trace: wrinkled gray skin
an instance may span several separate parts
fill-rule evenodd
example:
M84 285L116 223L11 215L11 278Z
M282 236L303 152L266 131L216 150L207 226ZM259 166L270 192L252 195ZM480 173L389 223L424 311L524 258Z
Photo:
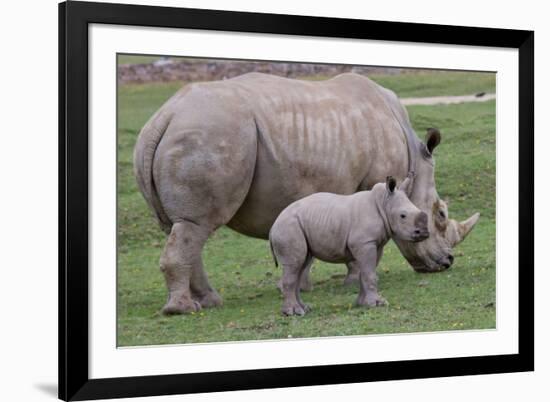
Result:
M380 183L375 185L371 191L363 191L350 195L338 195L330 193L316 193L293 203L283 210L276 220L270 232L269 239L275 262L280 263L283 269L282 290L284 299L281 312L285 315L304 315L310 308L300 298L300 279L311 258L315 257L326 262L354 264L359 270L360 291L355 305L364 306L376 306L385 305L386 301L378 294L376 268L382 255L383 248L390 238L397 239L403 242L418 242L429 238L427 214L416 207L407 197L408 187L413 180L406 178L397 190L395 178L388 177L386 184Z
M408 171L408 153L403 126L410 127L407 114L395 94L365 77L354 74L343 74L326 81L314 82L294 80L258 73L250 73L228 80L187 85L164 104L142 129L134 151L134 166L139 188L168 237L160 262L169 293L164 313L184 313L221 304L221 298L210 286L202 262L201 251L209 235L220 226L226 225L245 235L267 239L269 231L278 214L292 202L317 192L348 194L369 189L388 175L404 179ZM415 269L421 271L437 271L450 264L452 246L463 239L477 221L476 215L462 224L449 220L445 208L435 189L432 152L439 141L439 132L432 130L425 146L414 136L412 147L416 157L414 169L416 176L410 198L417 207L428 214L430 238L420 243L397 243L403 254ZM445 217L438 217L442 210Z

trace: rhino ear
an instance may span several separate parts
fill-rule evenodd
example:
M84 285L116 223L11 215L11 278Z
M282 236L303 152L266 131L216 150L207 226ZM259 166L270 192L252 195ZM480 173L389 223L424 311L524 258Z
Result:
M387 176L386 181L386 185L387 189L390 194L393 193L396 187L396 182L395 178L391 176Z
M407 195L408 196L410 196L412 191L412 186L415 175L415 173L414 172L410 172L400 185L399 189L404 191Z
M435 128L429 128L427 129L426 142L426 146L430 154L432 154L434 149L438 146L441 140L441 135L439 130Z

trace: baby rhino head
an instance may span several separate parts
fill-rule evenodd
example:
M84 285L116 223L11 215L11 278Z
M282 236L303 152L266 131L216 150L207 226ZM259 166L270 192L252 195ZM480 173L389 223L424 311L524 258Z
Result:
M385 210L389 224L394 237L404 241L421 242L429 237L428 224L428 217L426 213L418 209L410 200L407 195L411 181L410 177L407 177L397 189L396 180L390 176L386 178L386 190L387 194L385 206Z

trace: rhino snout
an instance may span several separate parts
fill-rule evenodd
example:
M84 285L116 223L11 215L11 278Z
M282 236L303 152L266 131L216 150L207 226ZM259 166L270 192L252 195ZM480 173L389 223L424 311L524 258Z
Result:
M419 242L424 240L428 238L429 237L429 233L427 230L423 230L415 229L413 233L413 241L415 242Z
M414 241L421 241L426 239L429 237L428 224L428 215L424 212L420 212L415 219L414 223L415 227L413 234Z
M442 269L446 269L450 268L454 261L454 257L451 253L444 258L439 261L440 265L444 268Z

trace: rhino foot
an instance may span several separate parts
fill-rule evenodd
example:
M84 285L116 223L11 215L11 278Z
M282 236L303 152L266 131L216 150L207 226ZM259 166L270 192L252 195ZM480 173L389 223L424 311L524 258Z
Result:
M297 303L293 305L287 305L283 306L282 310L282 314L286 316L291 316L295 315L300 316L304 316L308 311L309 313L310 309L308 305L302 304Z
M366 297L359 295L359 296L356 302L356 306L364 306L373 307L384 306L388 305L388 303L384 298L379 295L367 296Z
M169 300L167 304L163 307L162 312L163 314L167 315L182 314L186 314L196 312L201 310L201 304L195 300L187 301L181 301L183 300L177 301Z
M203 308L208 308L215 307L223 305L223 301L221 297L215 290L211 290L203 296L198 299L198 301L199 305Z

